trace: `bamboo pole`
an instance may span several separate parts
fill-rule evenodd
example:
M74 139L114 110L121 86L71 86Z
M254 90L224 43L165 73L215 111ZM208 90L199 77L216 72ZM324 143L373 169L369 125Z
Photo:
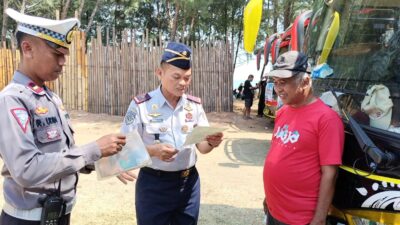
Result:
M6 86L5 83L5 62L4 60L0 60L0 90L1 90ZM7 50L4 48L0 48L0 59L4 59L5 58L4 56L4 52Z
M101 29L97 27L97 38L93 38L86 53L85 48L85 34L77 32L71 48L67 63L59 80L46 84L51 88L64 100L66 108L71 109L85 110L91 112L124 115L133 96L151 91L159 85L158 79L154 74L155 69L159 66L160 58L164 48L163 38L158 36L158 40L150 38L147 31L140 41L136 44L135 31L124 31L122 41L117 44L116 35L112 36L112 43L110 43L109 30L106 30L106 44L102 45ZM197 41L191 43L193 61L192 74L192 82L188 93L202 98L205 111L232 111L233 96L231 92L233 80L232 74L233 70L232 61L231 43L214 41L206 43ZM0 88L4 88L10 81L14 72L20 61L19 52L14 49L1 48L0 53Z

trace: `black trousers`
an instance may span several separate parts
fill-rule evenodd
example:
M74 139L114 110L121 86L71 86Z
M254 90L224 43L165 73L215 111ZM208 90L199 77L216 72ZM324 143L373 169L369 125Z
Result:
M272 216L272 215L268 213L267 222L267 224L265 225L289 225L287 224L286 224L278 220L273 217Z
M136 184L136 207L137 225L197 225L200 203L200 179L197 170L194 168L187 177L181 177L178 173L177 175L164 173L154 174L145 169L141 169Z
M263 113L265 108L265 97L260 97L259 100L258 106L258 110L257 115L261 116L265 114Z
M286 224L276 219L269 213L267 215L267 221L266 225L289 225L287 224Z
M40 225L40 221L31 221L19 219L11 216L2 211L0 218L0 225ZM62 216L58 225L69 225L70 223L70 214L69 214Z

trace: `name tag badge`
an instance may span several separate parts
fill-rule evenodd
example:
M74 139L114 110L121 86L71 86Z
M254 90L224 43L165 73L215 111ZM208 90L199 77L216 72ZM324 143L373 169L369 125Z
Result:
M161 118L154 118L150 120L150 123L162 123L163 121L163 119Z

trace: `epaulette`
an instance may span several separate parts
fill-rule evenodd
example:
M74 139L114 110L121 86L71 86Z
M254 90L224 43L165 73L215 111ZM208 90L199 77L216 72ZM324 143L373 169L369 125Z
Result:
M38 94L42 94L44 92L44 88L38 86L32 82L30 82L27 87L35 93Z
M194 96L190 95L186 95L188 100L192 101L196 103L201 104L201 98Z
M142 94L134 97L133 100L134 100L136 104L140 104L147 101L151 99L151 97L147 92L146 94Z

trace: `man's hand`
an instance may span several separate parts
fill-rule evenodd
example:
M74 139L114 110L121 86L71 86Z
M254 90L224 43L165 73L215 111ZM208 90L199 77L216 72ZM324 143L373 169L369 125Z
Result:
M107 157L115 154L122 150L122 148L126 143L126 136L122 134L110 134L99 138L96 142L100 149L101 153L101 157Z
M150 156L159 158L161 160L166 162L170 162L174 160L174 156L178 153L178 150L173 147L172 145L164 143L158 143L160 144L156 144L147 146L148 151L150 155Z
M318 220L314 217L312 221L311 220L310 225L325 225L326 223L326 217L324 218L322 218Z
M129 171L122 173L116 177L123 183L127 185L128 181L132 182L136 180L137 178L137 171L139 170L132 170L134 171Z
M223 133L221 132L220 132L207 136L205 140L207 141L210 146L214 148L219 146L222 141L223 135Z

